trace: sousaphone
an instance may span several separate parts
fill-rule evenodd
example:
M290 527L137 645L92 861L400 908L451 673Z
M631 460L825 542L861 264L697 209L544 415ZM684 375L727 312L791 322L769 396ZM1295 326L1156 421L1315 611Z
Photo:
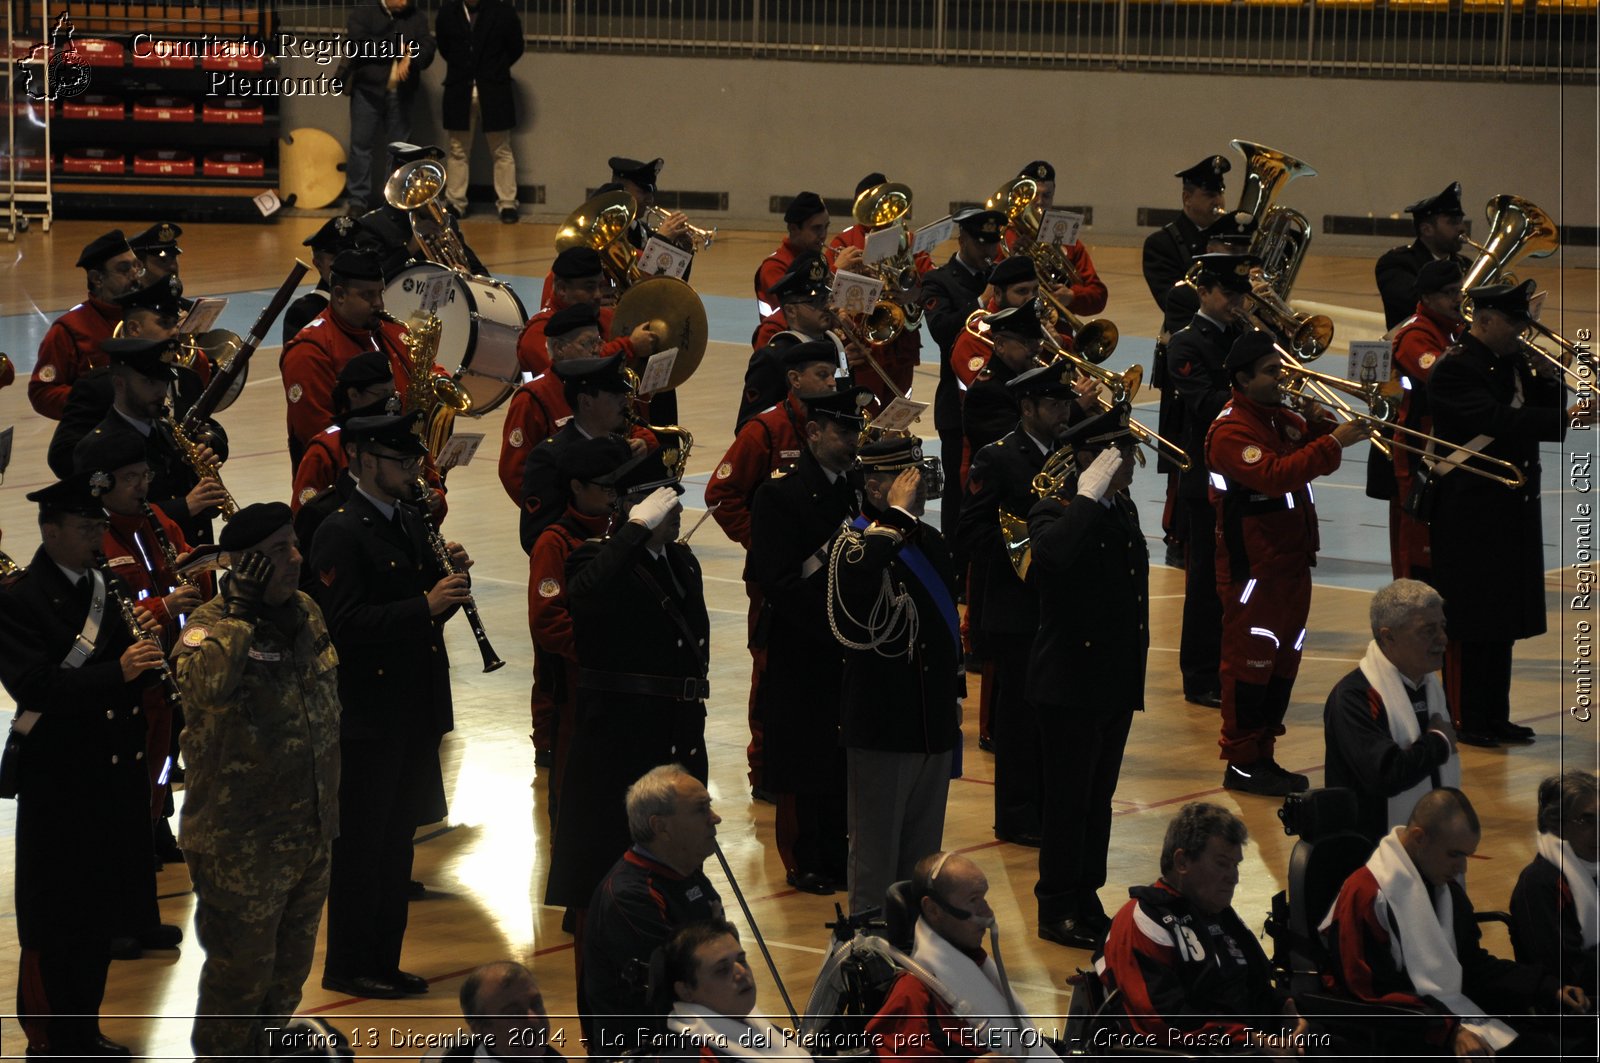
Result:
M557 230L554 247L558 254L573 247L590 247L600 254L603 268L609 277L621 287L627 287L638 278L634 249L624 236L635 217L636 209L632 197L625 190L595 195L569 215Z

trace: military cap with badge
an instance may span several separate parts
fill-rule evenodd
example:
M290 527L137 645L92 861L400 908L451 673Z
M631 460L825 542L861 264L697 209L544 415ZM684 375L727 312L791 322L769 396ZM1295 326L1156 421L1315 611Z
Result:
M654 192L659 175L664 165L664 160L659 157L648 162L644 162L626 157L611 157L608 162L614 180L633 183L647 192Z
M1228 291L1246 295L1252 291L1251 280L1252 271L1262 266L1262 259L1256 255L1215 252L1195 256L1191 264L1199 268L1195 278L1195 283L1206 285L1216 284Z
M970 237L983 244L998 243L1001 239L1003 230L1006 223L1006 217L1001 211L976 208L970 208L953 215L952 219L958 227Z
M130 249L142 258L149 256L159 258L175 257L182 253L176 242L182 234L182 229L178 225L168 222L159 222L127 239Z
M1179 178L1187 185L1192 185L1214 194L1219 194L1226 190L1224 177L1231 169L1231 164L1228 159L1220 155L1212 155L1186 169L1178 171L1173 175Z
M771 286L770 295L779 303L825 299L831 294L831 274L823 257L815 252L808 252L796 258L788 271Z
M921 438L910 434L887 434L862 446L858 453L857 464L863 474L898 473L916 467L921 473L919 488L925 500L934 500L941 497L943 489L942 463L936 458L924 458Z
M1419 223L1439 216L1464 217L1465 213L1462 207L1461 198L1462 189L1459 182L1453 182L1440 192L1417 201L1403 208Z

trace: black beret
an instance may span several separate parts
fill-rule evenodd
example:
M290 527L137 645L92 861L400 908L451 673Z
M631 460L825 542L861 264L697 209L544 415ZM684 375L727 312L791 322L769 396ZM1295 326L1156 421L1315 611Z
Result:
M865 419L862 412L873 400L872 392L864 388L846 388L841 390L803 393L797 396L806 406L809 420L826 418L860 427L864 425Z
M1276 341L1271 334L1263 330L1253 329L1242 334L1233 344L1224 360L1224 369L1229 375L1252 368L1259 360L1277 351Z
M115 338L102 341L100 347L108 356L112 364L124 366L153 379L168 381L178 379L178 368L174 361L180 350L180 341L175 337L167 339Z
M128 246L141 257L151 253L157 256L174 255L182 253L176 242L183 232L180 226L169 222L160 222L135 235L128 238Z
M1459 263L1452 258L1429 260L1418 272L1415 283L1416 292L1420 295L1438 293L1463 280L1464 272Z
M557 465L562 477L592 483L605 476L616 472L633 459L632 449L626 440L613 434L580 439L570 445L560 449L557 455Z
M808 219L815 215L826 211L826 205L820 196L811 191L803 191L791 200L783 215L785 222L790 225L800 226Z
M855 188L855 195L859 197L865 191L880 184L887 183L887 177L882 173L875 172L867 175L858 182Z
M1476 287L1467 291L1463 294L1472 300L1473 310L1491 309L1499 311L1514 319L1525 320L1530 318L1530 301L1536 286L1535 281L1531 278L1518 285L1506 283Z
M1202 277L1207 274L1216 278L1218 283L1226 290L1239 293L1249 293L1251 289L1250 277L1253 269L1262 266L1262 261L1258 256L1246 254L1218 253L1209 253L1194 257L1193 262L1203 268Z
M1228 159L1220 155L1212 155L1186 169L1177 172L1173 175L1180 178L1186 183L1198 186L1212 193L1221 193L1225 188L1224 175L1231 170L1231 164Z
M654 191L659 174L664 165L664 160L659 157L649 162L644 162L624 157L613 157L607 160L614 179L619 181L626 180L638 185L648 191Z
M789 271L770 287L769 294L780 303L790 300L807 300L831 293L831 274L825 261L821 255L813 252L808 252L794 259Z
M365 351L353 358L338 372L336 395L347 389L363 389L371 385L393 379L393 368L387 355L381 351Z
M345 422L342 429L348 441L356 443L373 443L386 446L403 454L421 456L428 451L414 430L421 411L413 411L405 414L396 415L386 414L368 417L352 417Z
M280 501L251 504L242 508L225 524L218 538L218 545L223 551L238 552L253 548L281 529L292 525L293 513L289 505Z
M331 273L343 281L373 281L382 283L384 279L381 262L378 256L371 251L351 249L338 252L331 266Z
M1132 434L1128 426L1131 413L1129 405L1125 402L1112 404L1110 408L1096 413L1074 424L1062 437L1062 442L1077 450L1098 451L1125 438L1131 438Z
M109 478L102 473L81 472L73 474L55 483L27 494L26 499L37 504L41 514L64 513L104 519L104 509L99 500L99 494L110 487Z
M581 392L597 392L628 393L631 389L622 372L625 356L620 353L606 358L592 357L573 358L554 363L552 369L565 386Z
M1461 201L1461 186L1459 182L1453 182L1438 194L1422 199L1404 208L1409 213L1419 222L1439 215L1464 216Z
M337 253L354 245L359 228L357 220L346 215L341 215L327 221L301 243L317 252Z
M106 260L132 250L123 232L119 229L115 229L96 238L84 247L75 264L76 268L99 270L103 268Z
M989 315L983 319L992 333L1004 333L1023 338L1042 339L1044 335L1042 325L1032 301L1017 307L1004 309Z
M996 287L1004 287L1025 281L1035 280L1039 277L1035 264L1031 258L1024 254L1014 254L1007 257L993 268L988 282Z
M1029 163L1019 171L1018 177L1027 177L1037 181L1056 181L1056 170L1048 161L1037 160Z
M592 304L577 304L558 311L551 316L546 324L545 333L546 337L559 337L586 327L599 327L599 309Z
M180 300L182 285L176 274L169 274L144 287L127 292L114 300L126 316L129 312L137 310L149 310L161 315L180 316L184 310Z
M114 474L119 469L148 460L149 443L146 437L120 418L108 420L80 439L73 448L72 463L74 472Z
M662 447L632 457L622 465L590 482L603 486L613 487L619 494L630 495L642 494L663 486L671 486L680 496L685 490L667 466Z
M1071 398L1075 396L1072 386L1074 371L1072 364L1063 359L1055 362L1028 370L1006 382L1007 389L1019 397L1044 397Z
M863 472L871 473L884 472L898 472L919 464L922 460L921 439L911 435L887 435L861 446L858 455L858 463Z
M818 362L823 362L835 365L839 365L839 350L830 339L821 339L794 344L782 350L780 357L785 369L799 369L806 365Z
M585 278L601 274L603 270L601 258L597 251L587 246L577 246L561 251L556 257L552 266L552 272L558 279L569 280Z
M1006 223L1006 216L1001 211L971 208L954 215L952 219L964 231L970 236L982 242L998 242L1001 238L1002 231Z

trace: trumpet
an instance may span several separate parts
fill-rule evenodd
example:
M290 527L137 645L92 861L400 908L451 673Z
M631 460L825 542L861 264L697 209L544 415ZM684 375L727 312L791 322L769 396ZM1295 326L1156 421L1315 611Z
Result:
M0 552L0 578L8 577L19 573L23 571L23 567L1 549Z
M714 226L708 229L694 226L686 223L682 234L673 238L659 237L691 254L710 248L718 231ZM659 206L651 205L646 207L640 212L639 221L655 236L671 214Z
M1441 438L1394 422L1397 411L1391 400L1380 394L1378 382L1362 383L1310 370L1296 360L1279 345L1278 350L1282 365L1279 390L1291 403L1299 405L1318 397L1346 418L1364 426L1374 447L1387 456L1397 449L1458 468L1465 472L1495 481L1515 490L1526 482L1522 472L1512 463L1469 447L1455 445ZM1357 410L1340 393L1358 398L1369 406L1367 411Z
M455 574L459 572L442 535L428 518L427 495L428 487L423 478L418 475L413 482L414 500L419 510L426 538L438 564L446 575ZM462 612L466 616L482 657L484 673L492 672L504 666L505 662L500 659L490 643L485 631L474 599L470 597L462 607Z

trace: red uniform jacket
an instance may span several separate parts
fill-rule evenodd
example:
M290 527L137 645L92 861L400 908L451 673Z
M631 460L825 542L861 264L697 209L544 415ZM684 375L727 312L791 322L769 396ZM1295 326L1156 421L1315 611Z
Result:
M54 420L60 420L74 381L90 370L108 364L108 358L100 348L101 342L111 338L113 330L122 317L121 307L91 297L69 310L53 323L41 342L35 367L28 385L28 399L37 413Z
M510 399L502 429L502 445L498 462L498 474L503 487L511 499L520 506L522 501L522 479L529 449L552 434L573 414L566 401L561 380L552 372L546 372L519 386Z
M967 1059L982 1054L973 1035L975 1031L964 1019L952 1013L946 1004L910 971L897 975L881 1008L865 1027L875 1058L882 1060L913 1058Z
M1068 308L1075 314L1082 316L1094 315L1104 312L1108 302L1108 292L1105 284L1098 276L1088 250L1080 240L1061 249L1079 275L1079 283L1069 286L1073 304ZM1018 237L1014 229L1006 228L1001 245L997 250L995 261L1003 260L1015 247Z
M1433 422L1427 403L1427 383L1434 365L1442 353L1453 344L1462 323L1434 316L1419 303L1413 316L1398 325L1392 336L1393 360L1402 382L1397 423L1432 434ZM1431 544L1428 525L1410 516L1402 510L1398 512L1397 573L1409 574L1413 565L1431 569ZM1395 447L1392 454L1397 486L1396 499L1404 501L1414 487L1414 476L1420 457Z
M519 365L524 372L536 377L547 372L550 365L545 329L551 317L566 306L563 301L548 304L529 320L518 341L517 354ZM614 309L610 307L600 307L598 324L603 345L595 357L606 358L622 352L631 361L635 353L628 337L612 338L611 332Z
M788 272L799 253L786 237L776 250L770 254L760 263L754 277L754 290L758 305L758 316L762 321L779 313L779 307L770 294L771 287ZM752 343L757 347L761 345Z
M781 311L771 316L763 319L752 339L753 350L758 351L769 345L774 337L789 329L785 318Z
M804 406L791 391L782 404L768 409L745 423L709 480L705 492L707 506L717 505L712 516L731 539L747 549L750 545L751 504L758 487L768 479L773 471L798 460L803 443L803 427L807 416Z
M1328 433L1335 426L1326 420L1310 425L1298 414L1282 406L1260 406L1235 390L1229 406L1224 408L1206 433L1205 460L1211 476L1209 495L1218 515L1217 576L1219 587L1253 578L1301 575L1314 564L1319 542L1316 514L1308 481L1336 470L1342 461L1342 448Z
M888 376L890 383L886 383L881 376L868 365L853 368L855 384L872 390L880 406L889 404L898 392L909 392L915 367L920 363L920 330L906 329L891 342L870 344L870 353ZM851 225L830 239L827 251L830 269L840 250L852 247L864 250L868 229L859 225ZM933 262L927 254L919 254L914 257L915 268L919 277L933 268ZM920 298L914 291L912 298L920 303Z
M330 307L322 312L293 337L280 358L280 368L287 401L287 422L291 440L303 450L316 435L333 423L332 399L339 373L350 360L367 351L382 350L387 354L394 372L397 393L403 402L409 378L405 360L404 325L393 321L382 321L377 330L353 329L343 323Z

